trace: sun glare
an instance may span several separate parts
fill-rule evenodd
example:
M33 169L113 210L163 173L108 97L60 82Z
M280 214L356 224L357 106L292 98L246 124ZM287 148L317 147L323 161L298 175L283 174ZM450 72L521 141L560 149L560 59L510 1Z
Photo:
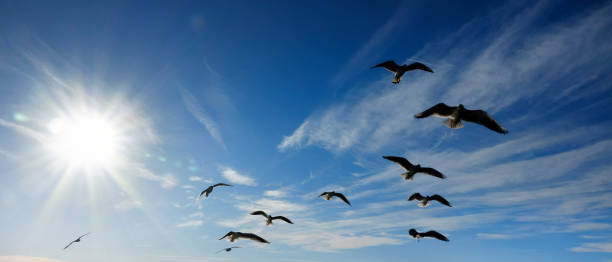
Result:
M118 156L120 135L117 128L112 123L112 122L94 114L84 114L75 117L64 119L59 118L53 120L48 124L48 128L52 135L52 141L49 145L51 150L55 156L66 162L70 167L85 167L89 168L96 167L108 168L112 166Z

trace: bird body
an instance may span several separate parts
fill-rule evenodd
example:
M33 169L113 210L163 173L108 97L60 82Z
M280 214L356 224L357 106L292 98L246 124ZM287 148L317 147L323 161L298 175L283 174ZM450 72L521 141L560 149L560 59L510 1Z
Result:
M64 250L66 249L74 243L82 241L81 240L81 238L91 233L89 233L89 232L87 233L83 235L82 235L75 240L74 240L71 242L65 247L64 246Z
M448 238L441 234L437 232L432 230L433 231L422 232L422 233L417 231L413 228L409 230L409 233L413 238L418 239L425 237L430 237L438 239L444 241L449 241Z
M433 73L433 70L425 65L419 62L416 62L409 65L403 64L405 65L400 66L396 64L393 60L389 60L389 61L384 62L375 66L371 67L372 68L382 67L394 73L394 78L392 82L394 84L399 84L403 75L408 71L416 70L417 69Z
M463 127L462 120L482 125L493 131L503 134L508 133L508 130L502 126L487 113L482 110L471 110L467 109L461 104L455 107L447 105L443 103L438 103L438 104L420 113L415 115L415 118L425 118L431 116L446 118L443 122L446 126L452 129L458 129Z
M399 165L408 171L402 174L404 180L413 180L415 173L421 173L444 179L447 177L437 170L429 167L422 167L419 165L414 165L406 159L402 157L394 156L382 156L386 159L395 163Z
M419 201L419 206L422 207L427 207L432 200L437 201L444 205L451 207L453 206L446 199L441 196L437 194L435 194L431 196L424 196L419 193L413 193L408 199L408 201L416 200Z
M348 199L341 193L338 193L334 191L330 191L332 192L325 192L318 196L325 198L323 199L327 200L331 200L334 197L338 197L350 206L352 206Z
M249 214L254 215L261 215L265 217L266 219L266 225L268 226L273 225L273 222L271 221L278 219L282 220L290 224L293 224L293 222L287 218L283 216L274 216L269 215L263 211L255 211Z
M231 185L223 183L219 183L210 186L204 190L200 193L199 197L202 197L203 194L206 197L208 197L211 192L213 191L214 187L221 186L231 186Z
M262 243L269 243L268 241L252 233L246 233L230 231L225 235L221 238L218 240L221 240L227 237L228 241L233 242L240 238L243 238Z

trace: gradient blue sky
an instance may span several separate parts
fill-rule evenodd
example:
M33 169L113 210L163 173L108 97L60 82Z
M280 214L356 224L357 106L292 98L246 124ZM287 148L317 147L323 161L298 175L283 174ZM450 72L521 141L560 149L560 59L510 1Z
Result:
M415 1L290 1L114 2L0 1L0 248L0 261L23 262L106 261L523 261L612 261L612 87L612 1L431 2ZM95 168L71 167L51 150L53 138L49 127L54 120L85 111L111 121L121 137L117 160ZM413 115L439 102L487 110L511 132L503 136L471 123L456 131L444 127L439 119L413 119ZM416 163L434 167L449 176L446 180L418 177L409 183L401 180L402 169L380 157L384 155L401 155ZM422 61L432 66L436 73L410 72L398 87L391 84L392 75L383 69L369 70L370 66L389 59L399 62ZM230 230L258 233L273 244L267 245L239 241L240 250L215 254L230 243L216 240ZM405 199L414 192L444 195L454 206L420 208ZM260 209L291 218L296 224L265 227L261 217L249 217L248 212ZM425 239L418 242L407 235L410 228L438 231L450 237L450 242ZM322 200L316 196L327 189L344 192L354 205ZM196 201L196 194L213 182L227 182L236 186L216 189L208 200ZM65 251L61 248L85 231L93 233Z

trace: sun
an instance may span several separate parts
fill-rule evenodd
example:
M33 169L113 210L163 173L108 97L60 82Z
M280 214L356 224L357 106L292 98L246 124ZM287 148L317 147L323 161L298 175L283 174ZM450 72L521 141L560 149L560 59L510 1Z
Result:
M119 128L111 121L95 113L82 113L69 117L52 119L47 126L51 134L51 139L48 146L52 154L58 159L72 168L110 168L116 163L121 144L121 133Z

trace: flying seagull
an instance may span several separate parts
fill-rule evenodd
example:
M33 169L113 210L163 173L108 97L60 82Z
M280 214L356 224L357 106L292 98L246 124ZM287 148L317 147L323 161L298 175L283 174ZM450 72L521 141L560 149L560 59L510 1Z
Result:
M390 60L388 61L387 61L372 67L370 68L382 67L394 73L394 78L392 82L394 84L399 84L403 75L405 72L418 69L426 71L433 73L433 70L425 65L419 62L411 63L413 64L407 65L405 64L401 66L397 65L394 61Z
M435 231L430 231L422 233L417 232L414 228L413 228L409 230L409 233L413 238L418 239L425 237L431 237L444 241L450 241L445 236Z
M222 249L216 252L217 253L221 252L222 251L230 252L232 249L237 248L241 248L238 246L233 246L231 247Z
M91 233L87 233L79 237L75 240L74 240L71 242L65 247L64 246L64 250L66 249L72 244L76 242L80 242L82 237L83 237Z
M212 192L214 187L221 186L231 186L231 185L223 183L217 183L217 184L210 186L200 193L199 197L201 197L203 194L206 197L208 197L211 192Z
M225 235L221 238L218 240L221 240L229 236L228 241L233 242L240 238L243 238L251 240L262 243L269 243L268 241L252 233L245 233L230 231Z
M261 215L265 217L266 219L266 225L273 225L272 220L279 219L284 221L290 224L292 224L294 223L287 218L283 216L275 216L273 217L267 214L263 211L255 211L249 214L252 215Z
M504 134L508 133L508 130L502 126L487 113L482 110L467 110L461 103L456 107L449 106L443 103L440 103L420 113L415 115L415 118L425 118L433 115L438 117L447 118L443 122L448 128L455 129L462 128L463 126L462 120L482 125L498 133Z
M337 193L333 191L329 192L325 192L320 195L319 196L319 197L323 196L325 199L326 200L331 200L332 197L337 197L341 199L350 206L352 206L348 199L341 193Z
M384 156L382 157L395 163L401 166L408 171L402 174L405 180L413 180L415 173L421 173L444 179L447 177L435 169L428 167L422 167L419 165L413 165L406 159L402 157L392 156Z
M431 196L424 196L419 193L413 193L408 199L408 201L416 200L419 201L419 206L422 207L426 207L429 205L429 201L434 200L439 202L444 205L451 207L453 206L446 199L441 196L437 194L435 194Z

